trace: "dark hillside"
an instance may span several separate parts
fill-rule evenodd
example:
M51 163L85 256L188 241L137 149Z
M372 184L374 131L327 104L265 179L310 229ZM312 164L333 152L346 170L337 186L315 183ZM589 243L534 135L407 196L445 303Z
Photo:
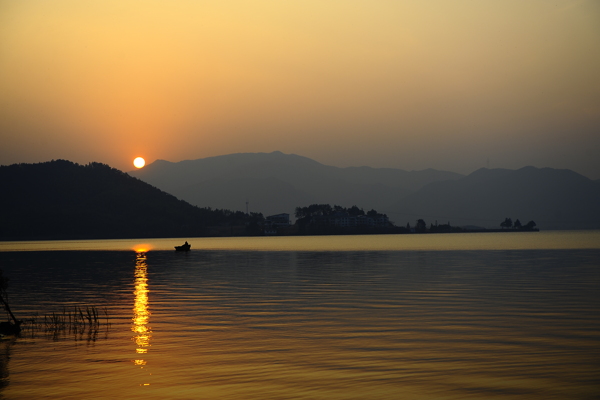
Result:
M219 223L223 218L223 212L195 207L125 173L101 163L82 165L63 160L35 164L18 164L0 167L0 240L34 239L99 238L158 237L202 236L207 226Z

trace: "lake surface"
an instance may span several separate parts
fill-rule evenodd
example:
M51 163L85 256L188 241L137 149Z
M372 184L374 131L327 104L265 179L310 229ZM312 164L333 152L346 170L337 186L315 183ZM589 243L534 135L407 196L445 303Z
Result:
M108 311L110 326L103 322L96 329L62 330L27 329L21 337L0 340L0 399L102 399L107 398L156 399L597 399L600 387L600 231L563 232L258 238L205 238L44 242L0 242L0 267L10 280L9 297L14 313L21 319L62 311L63 307L92 305ZM179 253L171 250L186 239L193 245L191 253Z

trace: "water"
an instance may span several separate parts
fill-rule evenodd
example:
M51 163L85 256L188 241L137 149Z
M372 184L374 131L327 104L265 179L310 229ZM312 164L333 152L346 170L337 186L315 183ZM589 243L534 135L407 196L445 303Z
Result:
M193 249L210 250L292 251L392 251L425 250L437 251L444 250L526 250L555 249L600 249L600 231L544 231L538 232L475 233L445 234L433 234L350 236L310 236L276 237L216 238L200 238L193 241ZM182 244L187 238L124 240L119 239L107 240L55 241L20 242L0 242L0 252L11 251L76 250L173 250L174 246Z
M0 340L0 397L6 399L74 398L209 399L592 399L600 394L600 232L563 232L334 237L189 239L193 251L179 254L170 249L184 240L111 241L0 243L0 265L10 280L9 296L14 312L20 317L57 311L66 306L91 304L109 309L111 327L79 332L26 332L22 337Z

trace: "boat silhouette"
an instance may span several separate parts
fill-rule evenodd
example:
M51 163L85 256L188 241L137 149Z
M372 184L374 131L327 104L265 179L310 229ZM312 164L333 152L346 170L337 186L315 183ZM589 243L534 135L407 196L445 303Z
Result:
M175 250L178 251L189 251L191 249L191 245L186 241L183 245L177 246L175 246Z

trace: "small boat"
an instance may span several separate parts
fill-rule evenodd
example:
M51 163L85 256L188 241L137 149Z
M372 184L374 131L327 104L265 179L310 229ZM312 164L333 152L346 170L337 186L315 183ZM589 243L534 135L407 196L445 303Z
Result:
M178 251L189 251L191 247L191 245L186 241L183 245L179 246L175 246L175 250Z

